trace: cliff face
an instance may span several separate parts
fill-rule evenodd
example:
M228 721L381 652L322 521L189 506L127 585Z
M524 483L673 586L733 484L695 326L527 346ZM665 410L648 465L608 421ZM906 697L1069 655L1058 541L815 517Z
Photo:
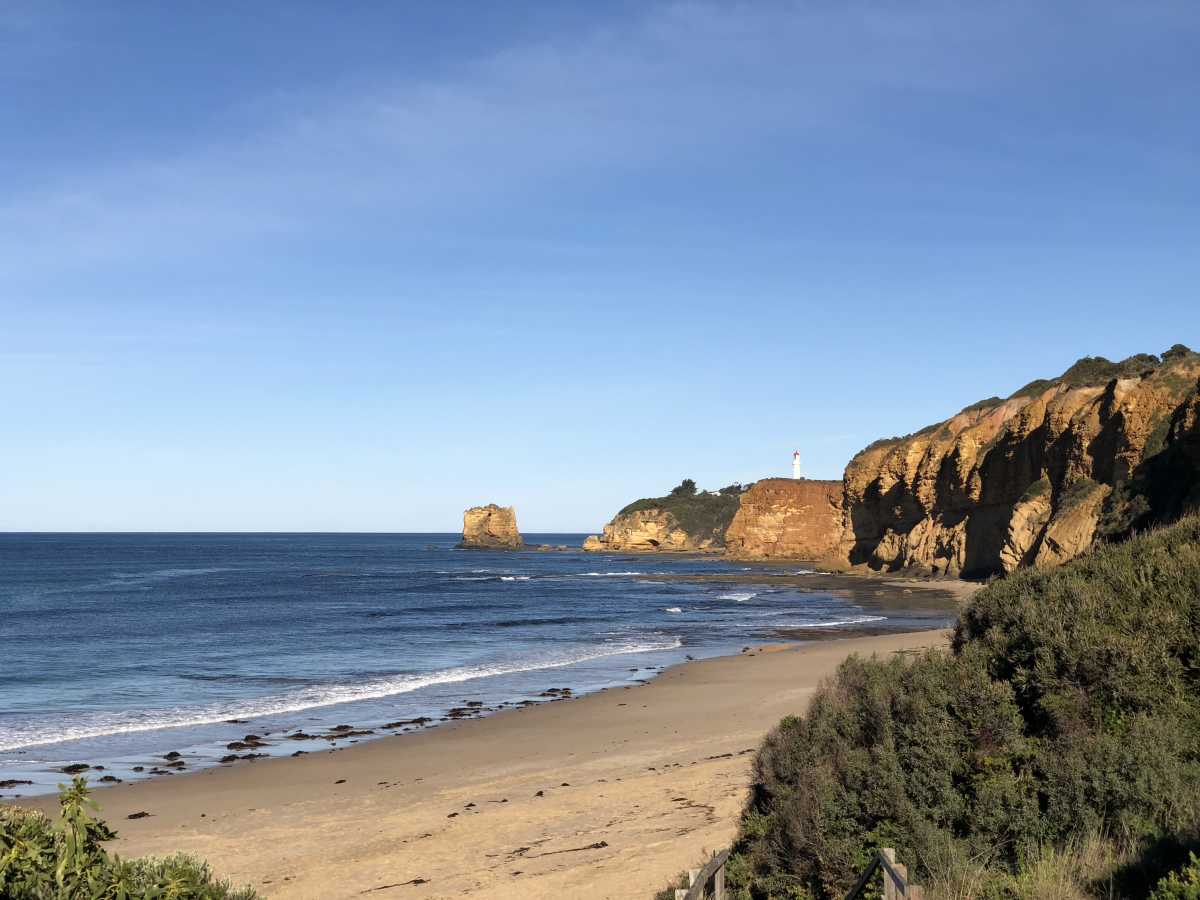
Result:
M842 481L822 481L773 478L759 481L741 497L740 505L725 535L726 550L730 555L750 559L785 558L827 560L836 555L843 540L844 525L843 486Z
M735 484L715 495L697 493L689 480L666 497L631 503L583 547L590 550L701 550L722 548L736 558L802 558L833 566L864 564L875 569L978 576L1011 571L1021 566L1056 566L1088 550L1098 538L1117 539L1200 506L1200 356L1178 344L1162 356L1139 355L1115 364L1101 358L1082 359L1058 378L1033 382L1007 399L991 398L907 437L875 442L850 460L841 483L769 478L747 489Z
M906 438L878 442L857 455L846 468L844 481L847 530L843 550L849 562L885 569L912 568L936 573L981 575L1011 570L1022 565L1056 565L1088 549L1098 536L1119 536L1147 523L1177 516L1188 493L1195 494L1200 463L1200 402L1197 398L1200 357L1178 346L1163 357L1139 356L1115 365L1104 360L1082 360L1057 380L1034 383L1007 400L988 400Z
M463 538L460 547L470 549L522 549L525 544L517 526L514 508L488 504L489 505L470 508L464 512Z

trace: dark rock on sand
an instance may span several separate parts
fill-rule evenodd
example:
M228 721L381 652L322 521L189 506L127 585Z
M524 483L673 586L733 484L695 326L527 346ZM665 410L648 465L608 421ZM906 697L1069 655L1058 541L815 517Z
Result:
M392 729L410 725L421 726L433 721L430 717L422 717L406 720L402 720L386 723L382 726L383 728Z
M89 770L91 766L87 764L80 763L76 764L72 764L62 767L59 771L66 774L77 774L81 772Z

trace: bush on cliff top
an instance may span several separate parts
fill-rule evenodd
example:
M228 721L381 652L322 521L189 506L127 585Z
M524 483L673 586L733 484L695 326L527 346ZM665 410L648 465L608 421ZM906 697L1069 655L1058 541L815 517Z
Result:
M126 861L108 854L102 845L117 836L104 822L93 815L98 806L90 797L84 780L76 776L71 786L60 789L60 820L55 824L39 812L15 807L0 807L0 896L9 900L256 900L257 894L250 888L235 889L224 881L216 880L206 864L184 854L158 859L149 858Z
M1093 553L1054 571L1025 570L981 590L959 619L951 651L882 660L850 658L816 695L806 716L784 720L758 751L754 792L742 821L730 873L738 898L836 897L847 890L876 847L893 846L918 880L932 886L956 882L959 897L1036 897L1046 877L1069 877L1078 897L1107 891L1087 881L1105 877L1118 896L1145 896L1162 872L1185 861L1183 848L1196 842L1200 825L1200 515L1168 528ZM1081 866L1075 849L1090 842L1103 844L1102 865ZM969 889L953 874L970 870Z
M714 495L707 492L697 492L695 482L690 479L685 479L665 497L640 499L628 505L619 511L618 515L653 509L660 509L670 513L684 530L698 540L713 539L718 545L723 543L725 533L739 507L741 494L749 487L738 484L723 488Z

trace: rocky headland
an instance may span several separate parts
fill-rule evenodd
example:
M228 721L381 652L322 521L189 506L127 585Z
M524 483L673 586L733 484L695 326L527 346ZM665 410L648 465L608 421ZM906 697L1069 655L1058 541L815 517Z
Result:
M1155 523L1168 522L1200 503L1200 355L1178 344L1160 356L1141 354L1116 363L1097 356L1081 359L1059 377L1033 381L1007 398L991 397L910 435L876 441L852 458L841 481L769 478L748 487L736 485L718 492L697 492L689 480L665 497L631 503L583 546L592 550L722 551L742 559L809 559L834 570L863 565L873 570L927 575L981 577L1029 566L1054 566L1083 553L1100 540L1121 538Z
M625 507L604 527L601 535L587 537L582 548L588 551L655 552L709 552L723 549L728 528L738 510L740 497L746 488L741 485L731 485L718 491L699 491L692 480L687 479L664 497L641 499Z
M506 549L515 550L524 549L525 545L517 526L515 511L513 507L501 507L493 503L488 505L469 508L463 514L463 536L459 547L466 549Z

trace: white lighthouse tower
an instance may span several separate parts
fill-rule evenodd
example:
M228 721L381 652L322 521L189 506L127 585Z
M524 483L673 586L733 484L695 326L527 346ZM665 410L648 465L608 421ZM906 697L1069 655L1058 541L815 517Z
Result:
M801 458L799 450L793 452L792 465L792 475L793 479L802 479L801 468Z

